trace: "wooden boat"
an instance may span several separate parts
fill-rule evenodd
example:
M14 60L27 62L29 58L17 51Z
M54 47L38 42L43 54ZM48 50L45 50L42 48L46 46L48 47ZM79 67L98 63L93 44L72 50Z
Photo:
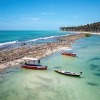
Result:
M47 66L38 65L32 64L25 64L20 66L23 68L31 69L38 70L43 70L47 69Z
M38 64L34 64L37 63L35 62L40 63L40 60L39 60L35 58L24 58L22 59L26 62L20 66L23 68L30 69L39 70L43 70L47 69L47 66L45 66ZM27 62L28 60L28 64ZM31 62L33 63L30 63Z
M57 69L54 69L55 72L59 73L64 75L75 76L79 77L82 73L81 71L80 74L68 71L61 70Z
M62 50L62 55L73 56L71 57L76 57L76 54L75 53L63 52Z

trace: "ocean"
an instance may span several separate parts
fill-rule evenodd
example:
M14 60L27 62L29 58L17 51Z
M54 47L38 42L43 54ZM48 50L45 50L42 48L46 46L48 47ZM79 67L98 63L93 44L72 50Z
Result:
M37 30L35 31L0 31L0 48L5 47L13 46L11 47L13 47L17 45L22 45L23 43L30 44L38 43L47 42L54 42L57 40L55 38L59 36L69 34L67 32L59 31L53 30L55 31L49 30L51 31L45 31L41 30L43 31L39 30L40 31Z
M46 57L41 59L41 64L49 66L47 70L33 70L23 69L19 67L21 66L16 66L12 68L8 68L1 72L0 73L0 100L100 100L100 36L93 35L95 36L88 37L81 39L77 40L72 46L72 50L77 54L77 57L72 57L61 55L61 51L59 51L50 55ZM74 77L62 75L58 73L55 72L54 69L62 69L67 71L78 72L76 73L82 72L82 73L81 77ZM52 34L48 36L51 36L65 35L67 33L65 32L55 31L54 35L53 34L51 31ZM33 37L28 38L30 39L22 39L24 40L17 39L15 40L21 41L25 41L33 39ZM5 42L16 41L14 40L10 40L8 41L3 41ZM35 37L34 39L40 38L42 36L37 37L33 36ZM44 35L45 36L41 38L47 37L49 37ZM49 31L46 33L50 34Z

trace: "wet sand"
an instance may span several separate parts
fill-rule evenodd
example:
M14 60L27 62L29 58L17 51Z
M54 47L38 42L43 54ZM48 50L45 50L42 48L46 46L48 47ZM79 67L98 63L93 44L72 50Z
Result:
M5 69L5 68L17 65L21 65L19 64L23 62L22 58L25 57L33 57L39 59L43 57L45 57L53 53L53 52L57 52L57 51L66 49L71 48L71 44L76 40L82 38L86 37L85 36L85 34L73 34L75 35L71 35L63 36L58 38L58 42L54 42L46 43L31 45L24 45L16 49L12 49L7 51L0 51L0 70Z

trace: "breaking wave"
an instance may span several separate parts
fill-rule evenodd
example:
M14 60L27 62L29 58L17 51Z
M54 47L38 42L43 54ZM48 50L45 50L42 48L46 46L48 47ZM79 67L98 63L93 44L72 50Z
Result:
M10 45L13 44L18 43L18 39L17 41L8 42L2 43L0 43L0 46Z
M51 36L42 38L41 37L36 39L32 39L25 42L32 42L40 40L44 40L54 38L59 36Z
M43 41L47 42L47 40L52 39L63 36L66 36L64 35L58 35L60 36L57 35L55 36L50 36L41 38L43 37L40 37L38 38L25 41L17 41L19 40L9 42L1 43L0 44L0 48L5 47L13 46L16 47L16 45L20 45L24 43L30 43L30 42L34 43L38 43L39 41Z

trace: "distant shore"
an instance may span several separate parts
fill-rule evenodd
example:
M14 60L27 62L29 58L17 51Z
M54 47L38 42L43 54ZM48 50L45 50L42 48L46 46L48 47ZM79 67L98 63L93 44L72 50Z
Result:
M21 65L19 64L23 62L22 58L25 57L33 57L38 59L42 59L40 58L45 57L53 53L53 52L57 52L57 51L66 49L71 48L71 44L76 40L82 38L86 37L85 36L85 34L72 34L74 35L70 35L62 36L56 39L60 40L57 42L52 42L39 44L29 45L25 45L19 48L7 51L0 51L0 70L4 69L8 67L12 67L16 65Z
M100 32L93 32L81 31L65 31L67 32L79 34L83 33L84 34L89 34L96 35L100 35Z
M96 35L100 35L100 32L93 32L81 31L65 31L67 32L79 34L84 33L82 34L87 34Z

